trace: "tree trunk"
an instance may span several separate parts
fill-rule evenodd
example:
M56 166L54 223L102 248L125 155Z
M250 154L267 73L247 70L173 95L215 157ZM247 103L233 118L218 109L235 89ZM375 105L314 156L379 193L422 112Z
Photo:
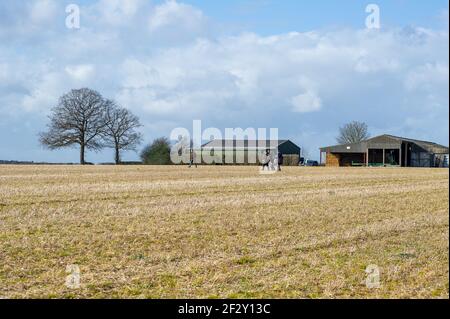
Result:
M85 145L81 144L83 145L80 145L80 163L81 165L85 165Z
M115 161L116 165L119 165L120 163L120 150L118 145L116 145L115 150Z

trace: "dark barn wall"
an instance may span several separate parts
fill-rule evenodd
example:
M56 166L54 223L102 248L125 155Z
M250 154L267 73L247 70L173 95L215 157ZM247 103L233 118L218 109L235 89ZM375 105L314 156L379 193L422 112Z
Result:
M434 166L432 165L434 161L434 155L426 151L426 150L419 146L415 144L410 144L409 151L410 149L410 166L413 167L430 167Z
M339 165L342 166L352 166L353 163L363 164L365 163L364 158L364 154L360 153L342 153L341 155L340 153L340 158Z
M423 152L412 152L411 155L411 167L433 167L432 163L434 162L434 155L429 153Z
M229 145L230 149L224 150L225 141L220 141L214 146L207 146L212 144L211 143L205 144L200 152L204 152L217 159L212 165L216 164L219 165L260 165L262 164L258 161L260 153L264 153L264 149L260 149L259 151L252 149L248 150L248 147L254 147L249 145L248 141L244 141L241 145L237 145L236 141ZM300 161L300 155L301 149L292 142L288 140L278 146L278 150L283 154L284 158L283 166L298 166ZM227 154L230 159L233 158L232 163L226 163L225 160ZM268 149L272 148L267 140L266 144ZM272 150L274 156L276 157L276 149ZM249 164L249 156L252 160ZM256 159L256 163L252 162ZM204 162L203 162L203 164L209 164ZM214 149L214 151L210 149Z
M369 149L369 164L382 164L383 162L383 149Z
M300 155L301 150L300 147L299 147L290 141L287 141L279 146L279 150L282 154L287 155Z

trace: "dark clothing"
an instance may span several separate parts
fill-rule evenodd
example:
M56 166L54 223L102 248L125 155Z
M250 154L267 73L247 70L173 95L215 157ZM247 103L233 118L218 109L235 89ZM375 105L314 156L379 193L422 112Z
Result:
M278 153L278 165L283 165L283 162L284 158L282 153Z
M191 152L190 157L190 163L189 168L190 168L195 165L195 168L197 168L196 154L195 152Z
M271 160L270 159L270 150L266 150L265 155L265 156L264 160L262 164L263 164L262 169L265 170L266 166L269 171L270 167L269 165Z
M283 155L280 151L278 154L278 171L281 171L281 167L283 164L283 159L284 161Z

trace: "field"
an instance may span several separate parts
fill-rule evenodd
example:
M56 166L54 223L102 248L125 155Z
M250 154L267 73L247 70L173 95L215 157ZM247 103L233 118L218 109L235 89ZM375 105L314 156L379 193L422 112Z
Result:
M201 167L193 170L186 167L0 166L0 298L311 298L404 298L449 298L449 171L444 169L286 168L280 174L260 175L256 167ZM67 265L77 265L80 270L81 287L77 288L66 286ZM379 271L379 288L366 285L368 265L375 265Z

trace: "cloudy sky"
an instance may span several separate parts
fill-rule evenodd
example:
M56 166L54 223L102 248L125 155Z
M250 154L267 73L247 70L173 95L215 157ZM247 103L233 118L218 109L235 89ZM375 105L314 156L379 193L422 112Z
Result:
M64 162L77 162L78 150L48 151L39 146L37 134L46 129L47 117L61 95L73 88L89 87L116 101L140 116L146 143L159 136L168 136L175 127L192 127L192 120L202 120L204 127L279 128L279 137L291 139L304 148L308 157L317 159L319 146L334 145L339 126L353 120L366 121L372 135L387 133L449 144L449 63L448 4L447 0L415 1L400 0L370 1L379 5L381 16L381 29L366 29L367 1L353 0L349 1L327 0L314 1L280 0L177 1L115 0L38 0L20 1L0 0L0 159ZM65 24L67 4L78 4L81 14L80 29L68 29ZM96 162L112 160L112 152L107 150L100 153L88 153L87 160ZM130 152L125 155L126 160L136 159L138 154Z

